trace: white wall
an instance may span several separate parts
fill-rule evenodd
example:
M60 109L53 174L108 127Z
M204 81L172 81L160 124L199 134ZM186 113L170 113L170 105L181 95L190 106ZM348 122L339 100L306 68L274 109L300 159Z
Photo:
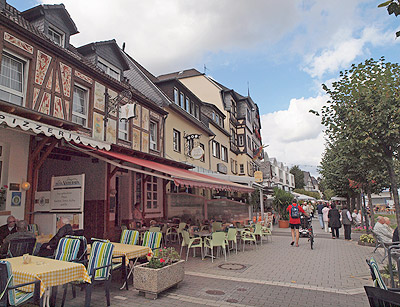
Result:
M18 183L20 184L27 180L27 170L29 150L29 144L30 138L28 134L10 129L0 128L0 145L3 146L3 169L1 183L0 181L1 186L6 185L10 186L10 183ZM11 206L11 200L12 192L8 190L7 192L6 211L10 211L17 219L24 219L24 214L25 206L26 192L21 189L20 190L22 198L21 201L21 206ZM0 225L5 224L8 216L0 216Z

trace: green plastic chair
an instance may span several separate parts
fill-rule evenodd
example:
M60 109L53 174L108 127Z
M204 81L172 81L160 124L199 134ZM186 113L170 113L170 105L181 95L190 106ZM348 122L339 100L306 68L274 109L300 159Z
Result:
M267 237L267 241L268 240L268 236L271 240L272 243L272 228L267 226L263 226L262 229L262 235Z
M257 250L257 243L256 238L254 234L254 233L244 230L246 231L242 231L241 235L241 239L243 247L243 251L244 251L246 242L249 242L251 245L252 241L255 245Z
M204 246L207 248L211 249L211 253L212 261L213 262L214 257L213 252L213 248L216 247L222 247L224 254L225 260L226 262L226 245L227 247L225 233L223 232L214 232L213 234L212 232L212 237L211 239L207 238L205 238L204 242Z
M176 230L178 237L179 244L181 244L181 240L182 232L185 228L187 224L183 222L181 222Z
M190 237L189 233L185 230L183 230L182 233L183 241L182 239L180 255L182 254L183 247L186 247L187 249L186 261L187 261L190 249L193 248L193 257L195 257L195 254L196 248L200 248L201 254L201 259L204 259L203 254L203 241L201 237L190 238Z
M146 246L152 249L153 250L161 247L162 235L162 233L160 232L151 232L147 231L144 235L143 239L142 246Z
M136 245L137 241L139 237L139 232L134 230L129 230L125 229L127 230L123 230L122 235L121 233L120 243L134 245Z
M237 255L237 229L235 228L229 228L226 237L227 244L228 246L228 250L230 254L229 243L230 242L232 242L232 249L233 247L233 243L235 244L236 252Z
M213 222L212 225L212 232L214 232L222 230L222 223L220 222Z
M367 259L366 261L370 269L370 271L374 284L374 286L384 290L388 290L388 289L380 273L378 265L376 261L372 256L371 259L368 261Z

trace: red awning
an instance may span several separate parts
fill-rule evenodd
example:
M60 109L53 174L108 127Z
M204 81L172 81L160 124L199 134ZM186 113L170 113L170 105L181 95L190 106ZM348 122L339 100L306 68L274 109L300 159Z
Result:
M116 152L101 150L97 150L90 153L99 153L102 156L109 157L128 162L138 166L145 167L161 173L169 175L176 185L187 186L220 190L244 192L253 192L253 188L221 179L219 179L196 172L167 165L131 156ZM158 176L155 172L153 175Z

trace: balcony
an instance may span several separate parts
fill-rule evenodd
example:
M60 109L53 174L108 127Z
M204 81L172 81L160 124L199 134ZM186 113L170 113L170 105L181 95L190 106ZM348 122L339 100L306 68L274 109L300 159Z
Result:
M240 151L238 147L234 142L230 142L230 150L236 154L240 154Z
M231 122L234 126L238 126L239 124L239 123L235 116L233 116L230 112L230 120Z

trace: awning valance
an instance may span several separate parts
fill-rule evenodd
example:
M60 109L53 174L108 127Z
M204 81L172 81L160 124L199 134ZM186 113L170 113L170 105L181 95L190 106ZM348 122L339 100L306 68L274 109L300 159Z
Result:
M8 126L13 128L18 127L25 131L29 130L37 134L42 133L47 136L53 136L58 139L64 138L67 141L72 141L79 144L79 143L96 148L110 150L111 147L109 143L104 142L93 139L84 135L79 134L75 132L59 128L29 119L24 118L19 116L3 112L0 111L0 124L5 122Z
M168 179L172 180L177 186L187 186L211 189L232 191L245 192L245 193L252 192L254 189L250 187L224 180L215 178L207 175L184 169L168 165L163 164L153 161L143 159L112 151L96 150L95 151L85 152L92 156L103 157L102 160L106 157L115 159L127 162L159 172L162 174L152 173L150 174L154 176L166 177L164 174L168 175ZM130 167L120 163L117 166L124 168L124 167L130 170L134 170ZM116 165L115 161L109 161L109 163ZM135 171L141 172L140 169L135 169ZM142 172L147 173L149 172L142 171Z

